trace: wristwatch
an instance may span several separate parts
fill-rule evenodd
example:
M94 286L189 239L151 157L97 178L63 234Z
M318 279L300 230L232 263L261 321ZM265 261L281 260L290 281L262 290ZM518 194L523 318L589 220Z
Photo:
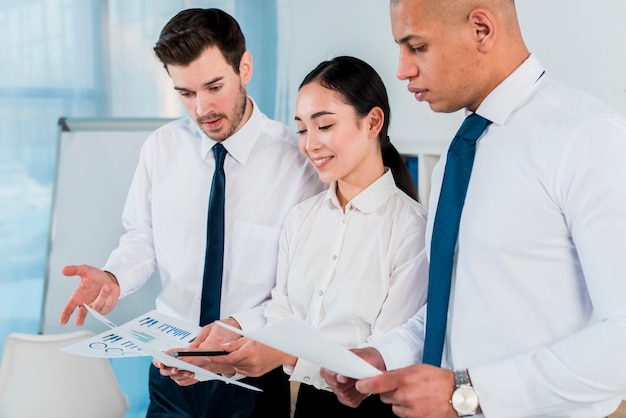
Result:
M450 402L453 408L458 414L460 417L476 415L479 405L479 399L471 384L467 370L463 369L463 370L453 370L455 381L455 389L452 395Z

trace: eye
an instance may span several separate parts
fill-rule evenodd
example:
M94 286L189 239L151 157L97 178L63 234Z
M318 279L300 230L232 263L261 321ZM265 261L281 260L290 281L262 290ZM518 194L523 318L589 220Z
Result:
M208 88L208 90L212 92L217 92L221 90L222 89L222 85L214 85Z
M411 46L410 45L411 50L416 53L418 53L425 52L426 48L426 45L422 44L419 45Z
M334 124L331 124L327 125L318 127L319 130L321 131L325 131L331 128Z
M193 93L189 91L179 91L180 96L187 98L192 97Z
M295 133L300 136L306 133L308 131L305 129L301 129L303 130L299 130Z

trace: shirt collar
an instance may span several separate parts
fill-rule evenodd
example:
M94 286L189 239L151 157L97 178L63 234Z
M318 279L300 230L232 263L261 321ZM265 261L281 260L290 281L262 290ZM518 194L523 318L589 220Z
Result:
M347 208L351 205L356 209L364 213L370 213L379 209L382 205L386 203L396 187L394 179L391 170L386 168L384 174L360 193L347 204ZM336 194L337 182L334 182L328 189L325 199L329 201L334 207L341 208Z
M509 117L533 91L535 87L540 81L545 71L543 67L535 55L531 54L520 66L503 81L487 96L477 109L476 113L498 125L504 125Z
M234 134L222 142L229 155L242 165L245 165L253 148L260 136L265 118L252 98L249 97L253 110L249 120ZM217 142L207 136L196 124L197 130L201 133L202 143L202 156L207 159L207 154Z

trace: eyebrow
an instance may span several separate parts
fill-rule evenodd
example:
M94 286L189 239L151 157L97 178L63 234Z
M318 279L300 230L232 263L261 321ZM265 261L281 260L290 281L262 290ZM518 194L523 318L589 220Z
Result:
M311 117L311 119L315 119L325 115L335 115L335 113L328 111L322 111L314 113ZM295 116L294 120L297 121L302 121L301 117Z
M411 34L408 35L396 41L397 44L399 45L407 43L412 40L423 40L423 38L424 37L412 34Z
M225 77L221 76L218 76L220 77L216 77L203 84L203 88L206 88L211 86L211 85L216 83L220 81ZM174 89L180 91L192 91L188 89L183 87L174 86Z

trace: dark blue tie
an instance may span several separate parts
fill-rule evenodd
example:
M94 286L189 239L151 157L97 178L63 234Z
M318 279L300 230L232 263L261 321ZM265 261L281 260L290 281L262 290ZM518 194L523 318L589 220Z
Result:
M227 152L221 143L217 143L213 148L215 163L215 169L212 181L209 199L207 225L207 238L204 269L200 320L200 325L203 326L219 319L223 268L224 246L224 217L225 185L224 162Z
M448 150L443 180L435 217L431 241L429 279L425 342L423 362L440 367L445 336L455 248L458 235L460 219L474 160L477 139L491 122L476 114L471 114L466 118L453 140Z

